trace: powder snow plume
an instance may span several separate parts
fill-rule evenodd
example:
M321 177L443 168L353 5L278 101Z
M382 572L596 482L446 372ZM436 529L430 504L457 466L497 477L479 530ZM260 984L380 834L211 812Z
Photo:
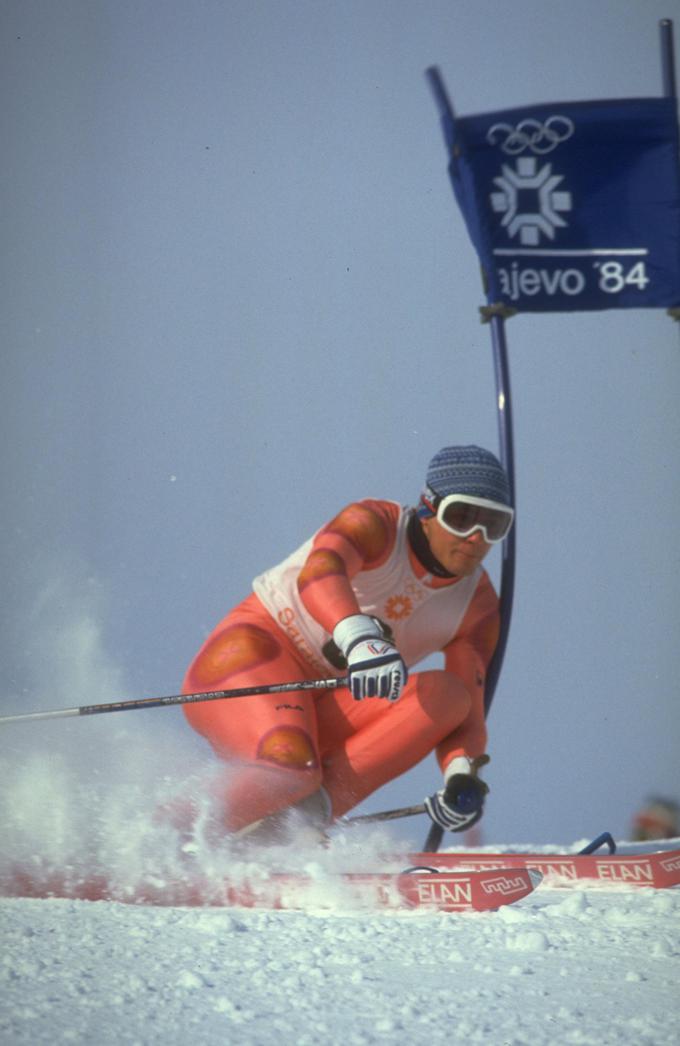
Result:
M0 753L0 814L4 832L0 868L0 891L10 893L18 870L27 871L38 887L57 873L73 885L92 875L106 878L113 898L133 895L140 883L178 883L197 874L219 881L221 875L253 875L255 857L259 869L267 864L319 873L367 868L367 858L393 850L385 828L338 833L326 849L302 845L251 852L246 856L231 846L218 829L211 800L228 768L206 749L198 749L192 734L168 723L167 709L3 725ZM25 616L22 629L24 695L8 702L7 712L70 707L119 700L127 694L125 674L108 653L105 640L106 602L102 589L72 564L69 571L54 572Z

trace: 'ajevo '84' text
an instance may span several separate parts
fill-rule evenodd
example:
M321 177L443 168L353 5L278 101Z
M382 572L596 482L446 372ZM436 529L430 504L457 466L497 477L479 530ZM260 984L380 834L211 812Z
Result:
M542 293L552 296L562 294L573 297L583 292L586 288L589 271L573 267L564 269L558 268L550 270L541 268L521 267L519 262L513 262L509 269L502 267L497 270L502 293L515 302L525 296L532 296ZM628 269L620 262L612 260L603 262L598 261L592 262L591 269L597 280L599 289L608 294L615 294L631 286L643 290L650 281L643 261L636 262Z

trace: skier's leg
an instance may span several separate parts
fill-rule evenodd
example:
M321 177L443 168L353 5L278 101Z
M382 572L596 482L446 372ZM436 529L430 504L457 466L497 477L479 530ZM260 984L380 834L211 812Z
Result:
M377 698L355 702L347 689L324 694L317 702L317 715L323 770L323 784L331 799L334 817L341 816L377 789L413 767L424 758L467 717L471 703L470 695L462 682L451 673L437 670L418 673L411 676L398 702L391 704Z
M311 692L296 691L282 695L260 695L244 698L192 703L183 706L186 717L192 727L206 738L216 752L228 765L218 787L222 822L228 831L233 832L308 797L320 788L321 778L314 700ZM250 597L220 623L202 647L189 669L184 684L186 693L292 681L310 677L310 670L296 655L284 636L254 597Z

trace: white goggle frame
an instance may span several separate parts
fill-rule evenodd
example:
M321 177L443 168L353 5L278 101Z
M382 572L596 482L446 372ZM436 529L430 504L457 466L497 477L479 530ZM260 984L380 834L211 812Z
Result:
M436 518L443 528L459 537L468 537L477 530L481 531L487 544L495 544L501 542L506 537L510 530L514 519L514 510L505 504L470 495L458 494L450 494L440 499L437 504L436 513ZM455 528L444 519L447 507L455 503L461 503L476 506L482 509L488 509L503 515L507 519L507 524L502 535L494 538L490 537L486 526L483 522L476 521L472 526L464 530Z

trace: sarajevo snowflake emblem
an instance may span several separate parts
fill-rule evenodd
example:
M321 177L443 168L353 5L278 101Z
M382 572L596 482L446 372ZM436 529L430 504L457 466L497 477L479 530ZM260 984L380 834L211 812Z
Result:
M536 246L539 242L541 234L552 240L558 227L563 227L567 224L559 213L572 210L571 192L557 189L564 176L552 173L552 164L547 163L537 170L538 162L535 157L518 158L516 169L504 164L502 168L502 174L493 180L499 190L489 194L494 212L503 214L502 223L510 237L519 236L520 243L527 246Z
M402 620L409 616L413 609L412 601L409 597L396 595L387 600L385 607L385 613L387 618L391 620Z

